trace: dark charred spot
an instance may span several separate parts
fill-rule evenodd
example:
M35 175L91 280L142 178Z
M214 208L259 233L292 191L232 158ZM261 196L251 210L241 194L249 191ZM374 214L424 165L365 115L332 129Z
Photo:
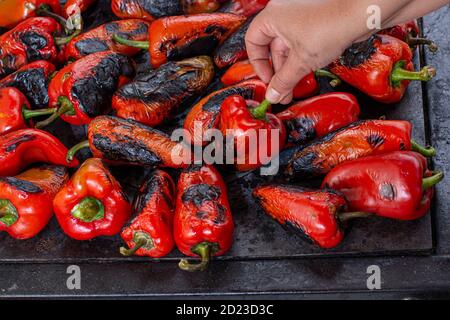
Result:
M222 26L218 25L209 25L211 26L207 26L205 30L205 33L210 34L218 34L222 35L226 33L228 30L228 29Z
M322 170L319 166L315 165L315 161L317 158L317 154L314 152L302 152L300 151L294 155L294 156L290 161L286 170L285 169L285 174L296 178L309 178L317 176L322 174Z
M227 209L222 205L223 204L217 203L217 215L213 221L214 224L218 225L222 224L226 222L226 215Z
M385 139L381 136L374 134L372 135L371 135L367 138L367 142L370 144L373 149L374 147L374 149L379 147L384 143Z
M380 187L379 192L380 196L384 199L391 201L395 199L396 195L395 188L392 184L388 183L383 183Z
M50 165L45 164L40 166L39 165L39 169L52 171L55 176L60 178L64 177L67 173L67 169L66 168L62 166Z
M193 164L188 167L189 168L184 169L183 173L184 172L191 173L199 172L202 168L202 166L201 165Z
M207 217L208 215L209 214L203 211L199 211L197 212L196 213L196 217L199 219L203 219Z
M217 50L215 54L215 60L219 62L221 66L227 66L233 64L246 55L245 36L252 20L253 19L248 19L244 25L223 42Z
M12 73L16 70L15 65L16 60L14 55L10 54L6 54L0 61L0 78Z
M180 60L185 58L203 55L211 55L214 51L220 42L220 38L215 35L206 35L208 36L199 37L194 39L182 46L172 48L168 50L166 55L168 60Z
M34 194L43 192L43 191L40 187L29 181L23 180L13 177L3 177L5 178L0 178L0 182L1 181L8 184L16 189L21 192L31 193Z
M111 106L111 102L113 94L117 89L120 75L121 76L131 77L134 71L131 62L129 58L121 54L111 53L100 61L91 71L89 75L84 78L76 80L72 89L72 95L79 100L81 109L91 118L107 113Z
M5 148L6 152L14 152L21 144L32 141L36 139L36 136L32 134L25 134L23 135L18 137L9 141L9 142L7 145L3 146Z
M401 150L405 150L406 147L404 142L401 142L399 148Z
M47 45L47 39L43 36L33 31L28 31L20 34L19 37L20 41L26 46L26 52L29 63L30 62L38 60L46 60L50 58L49 54L43 56L40 50L44 49Z
M341 64L345 66L350 68L354 68L366 62L376 51L375 42L379 40L379 38L377 35L373 35L373 36L366 40L358 43L353 44L352 46L345 50L340 59Z
M177 0L122 0L119 7L122 12L127 12L130 5L137 5L144 9L148 13L155 18L159 18L169 16L181 15L183 12L181 4L181 1Z
M230 96L235 95L240 95L247 100L251 100L253 97L253 90L247 87L230 87L210 97L208 101L203 105L202 110L210 112L216 112L220 111L220 108L224 100Z
M124 38L129 39L139 35L147 35L148 33L148 28L147 24L142 22L138 23L136 28L131 30L128 30L125 32L120 29L120 25L116 22L110 22L112 23L107 23L105 26L106 32L110 35L116 34Z
M306 117L302 117L300 118L296 118L286 121L286 126L289 132L289 141L295 143L304 143L313 140L316 136L315 124L314 121Z
M106 51L110 49L106 41L98 39L99 38L89 38L87 39L83 39L79 41L76 42L75 47L79 53L80 54L84 56L87 55L98 52Z
M171 186L170 182L165 179L169 179L165 176L160 175L154 172L153 172L148 175L147 179L142 186L137 196L133 206L135 214L139 214L149 205L152 198L157 195L160 195L164 197L165 201L172 209L173 203L172 199L169 199L164 191L164 186ZM173 191L171 190L171 191L173 195Z
M181 199L185 203L189 203L189 202L193 203L196 207L200 207L204 202L210 201L214 201L218 200L221 194L221 190L217 187L206 184L198 184L190 186L183 194Z

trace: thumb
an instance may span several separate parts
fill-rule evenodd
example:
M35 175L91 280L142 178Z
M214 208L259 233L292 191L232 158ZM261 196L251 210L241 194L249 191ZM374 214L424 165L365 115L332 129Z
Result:
M285 62L282 66L275 74L272 78L268 87L266 95L266 99L275 104L282 102L283 103L289 103L292 97L293 90L300 80L311 72L310 68L305 64L301 60L296 53L291 50L288 57Z

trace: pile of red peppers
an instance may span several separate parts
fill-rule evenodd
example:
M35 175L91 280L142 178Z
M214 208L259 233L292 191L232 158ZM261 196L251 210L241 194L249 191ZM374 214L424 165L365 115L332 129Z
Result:
M417 22L413 21L379 32L363 42L354 44L326 68L313 71L298 83L293 92L295 103L281 110L264 99L267 87L258 77L248 59L244 35L255 16L270 0L112 0L111 9L119 19L86 31L82 29L82 13L96 5L96 0L68 0L63 7L58 0L2 0L0 4L0 28L6 30L0 37L0 229L16 239L27 239L37 236L46 226L54 214L62 230L67 236L80 241L120 234L124 245L116 251L126 257L135 255L159 259L171 253L175 247L192 260L182 259L178 266L185 271L205 271L213 257L225 254L233 245L234 222L225 182L218 168L208 163L193 163L189 147L205 147L209 141L196 127L219 130L224 135L232 134L231 142L236 150L231 166L235 171L250 172L269 164L275 157L280 159L282 184L263 184L253 188L253 196L264 212L282 225L290 227L314 244L324 248L334 248L343 241L349 220L376 216L399 220L416 220L427 214L433 199L435 185L443 179L443 173L429 169L426 157L433 157L436 152L432 147L423 147L413 140L411 123L399 120L360 120L361 108L356 97L348 92L334 92L318 95L326 77L329 89L346 82L379 103L392 104L402 100L410 81L429 81L437 71L428 66L419 71L414 71L413 56L418 45L427 45L430 51L438 50L435 42L421 37ZM153 168L133 195L127 194L110 169L115 165L140 166ZM86 139L68 148L47 130L59 119L73 126L86 126ZM185 146L171 140L167 129L177 116L184 116ZM267 139L257 138L255 150L238 142L250 138L255 131L276 132ZM323 180L320 189L300 188L296 183L310 178ZM149 68L138 72L135 56L147 50ZM75 158L81 149L89 149L91 157L81 163Z

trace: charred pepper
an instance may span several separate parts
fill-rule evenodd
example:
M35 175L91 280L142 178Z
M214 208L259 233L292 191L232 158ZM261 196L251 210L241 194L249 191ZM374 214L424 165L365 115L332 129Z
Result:
M72 160L76 152L81 149L89 147L95 157L104 159L111 163L146 166L156 166L176 168L183 168L191 159L185 159L187 153L182 144L172 141L169 136L162 132L132 120L127 120L111 116L99 116L90 123L88 129L88 140L80 143L70 149L67 155L68 161Z
M422 147L415 142L411 140L412 127L410 123L406 121L380 120L368 120L356 122L346 127L340 129L304 146L299 146L286 150L289 159L285 173L288 176L299 179L322 175L327 173L336 166L347 161L372 155L382 154L402 150L412 150L417 151L427 156L434 156L436 152L433 148L427 148Z
M49 107L58 107L58 111L47 119L38 123L36 127L41 128L51 123L59 117L63 120L73 125L80 125L87 124L95 117L107 113L111 107L111 101L113 94L120 86L129 81L134 72L131 60L126 56L110 51L105 51L86 56L68 65L56 73L52 79L49 86Z
M113 96L112 105L116 115L122 118L135 120L149 126L156 126L160 124L165 120L169 119L176 109L181 105L189 98L202 93L212 81L214 74L214 67L211 58L204 56L186 59L179 62L169 62L163 65L159 68L148 73L137 77L130 83L120 88Z
M421 71L415 72L412 60L413 56L410 47L404 42L396 38L386 35L381 35L377 34L372 36L367 40L353 45L345 51L341 57L330 65L330 70L344 81L353 86L377 101L384 103L395 103L401 100L411 80L424 81L428 81L434 77L436 73L435 69L428 66L424 67Z
M433 186L440 182L444 177L442 172L432 172L427 169L427 162L424 156L417 153L408 151L399 151L387 154L373 156L362 159L357 159L340 165L332 170L326 177L323 183L323 187L335 189L343 193L351 210L370 212L379 216L401 220L412 220L421 218L429 211L434 191Z
M96 2L96 0L67 0L62 10L65 17L69 17L74 15L76 14L80 14L84 12Z
M30 17L34 17L39 9L44 9L50 10L56 14L61 14L61 5L59 0L4 0L0 2L0 28L11 28Z
M28 239L33 237L39 233L49 222L53 214L52 201L56 194L68 179L68 175L67 170L63 167L57 166L43 165L38 167L30 169L16 176L6 177L0 178L0 231L5 231L12 237L16 239Z
M149 34L149 41L133 41L125 39L117 35L114 36L114 40L121 44L150 50L151 62L153 68L157 68L168 61L177 60L202 55L209 55L231 34L245 21L244 17L231 14L209 13L211 14L200 14L188 16L174 16L158 19L151 24Z
M221 7L220 12L232 13L234 14L243 15L247 17L253 16L258 13L266 7L270 0L229 0L225 5Z
M91 158L85 161L82 165L72 177L57 194L54 199L53 204L56 217L61 227L66 234L72 238L78 240L88 240L100 236L112 236L118 234L123 226L129 218L131 214L131 206L119 183L113 176L100 159Z
M360 110L358 102L352 94L339 92L320 95L297 103L291 106L283 112L277 114L277 117L285 123L288 133L288 142L295 144L304 144L317 138L320 138L330 133L357 121L360 114Z
M179 250L184 254L188 256L201 258L200 264L191 264L185 259L181 260L179 265L182 270L189 271L202 271L206 269L209 263L211 256L216 256L223 255L232 246L234 225L228 200L226 187L222 178L215 168L211 166L192 166L181 173L177 187L177 196L174 223L174 230L175 242Z
M130 225L123 229L121 233L122 238L130 249L123 247L120 248L120 253L126 256L130 256L134 254L140 256L147 256L155 258L160 258L170 253L175 245L173 234L174 205L175 195L175 185L171 177L166 172L159 170L154 170L149 176L140 189L133 204L133 209L135 216Z
M78 160L66 161L67 148L56 138L52 135L44 131L33 129L21 129L1 136L0 137L0 176L12 176L17 174L30 164L39 162L70 167L74 167L78 166Z

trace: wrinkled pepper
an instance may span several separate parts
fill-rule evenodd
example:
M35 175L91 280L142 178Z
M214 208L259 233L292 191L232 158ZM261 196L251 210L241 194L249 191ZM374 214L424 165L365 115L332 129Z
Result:
M206 130L217 128L220 121L220 109L223 102L226 98L232 95L239 95L243 97L247 100L254 100L258 102L263 102L266 90L266 86L261 80L249 80L227 88L216 91L201 100L195 105L191 109L186 118L183 126L186 131L186 135L185 140L191 144L200 145L205 145L207 142L205 138Z
M36 12L40 9L44 8L50 10L56 14L61 14L61 5L59 0L2 0L0 3L0 27L9 29L13 27L19 23L31 17L36 16Z
M55 73L55 66L47 61L36 61L24 66L15 72L0 80L0 88L9 87L14 87L21 91L26 97L30 104L32 109L40 109L47 108L49 103L48 88L51 76Z
M407 151L399 151L387 154L372 156L344 163L336 167L328 174L323 182L323 187L337 190L343 193L347 200L350 209L372 213L384 217L400 220L413 220L421 218L429 211L434 192L434 186L444 178L444 174L440 172L432 172L427 169L427 159L418 153Z
M382 154L402 150L413 150L421 153L427 156L434 156L437 152L432 148L425 148L411 140L412 126L410 122L406 121L382 120L368 120L356 122L346 127L342 128L304 146L298 146L285 150L289 160L285 172L288 177L299 179L318 176L325 174L338 165L347 161L372 155Z
M119 252L125 256L130 256L134 254L140 256L146 256L156 258L160 258L170 253L175 245L174 241L173 230L175 191L175 185L170 175L163 171L159 170L155 170L149 176L139 190L137 195L133 204L133 209L135 216L129 225L122 230L121 236L129 248L121 247Z
M119 233L131 214L131 206L119 183L100 159L92 158L85 161L77 171L56 195L53 202L54 212L59 223L65 234L74 239L79 240L89 240L99 236L112 236Z
M222 12L231 13L235 14L242 15L249 17L253 16L258 13L266 7L270 0L230 0L221 7L219 11Z
M59 108L56 112L48 118L36 124L36 128L43 128L59 118L73 125L80 125L87 124L95 117L106 113L110 111L112 97L117 88L129 81L134 72L131 60L126 56L110 51L105 51L86 56L68 65L56 73L52 79L49 86L49 106Z
M156 126L171 118L175 111L188 99L203 92L211 82L214 76L214 67L211 58L206 56L186 59L178 62L169 62L163 65L159 68L137 77L130 83L120 88L113 96L112 105L116 115L122 118L135 120L149 126Z
M218 256L222 255L230 249L233 239L234 224L228 199L226 186L222 178L216 169L212 166L193 166L183 171L179 179L177 187L177 196L174 223L174 230L175 242L179 250L184 254L191 257L201 257L201 262L197 264L192 264L184 259L180 261L179 266L182 270L194 272L195 271L202 271L207 268L212 256Z
M76 153L83 148L89 148L95 157L103 159L115 164L121 164L145 166L155 166L175 168L183 168L190 160L185 158L187 154L182 144L171 140L169 136L162 132L132 120L127 120L112 116L99 116L92 121L88 127L88 140L82 142L74 146L67 154L68 161L71 161Z
M27 128L32 125L32 118L34 117L51 114L57 110L53 108L38 110L30 110L30 106L26 98L18 89L10 87L6 87L4 88L0 88L0 135L2 135L14 131Z
M416 72L412 61L413 57L412 51L406 43L396 38L386 35L381 35L377 34L372 36L367 40L353 45L344 52L342 56L330 65L330 71L335 74L344 81L366 94L375 100L384 103L396 103L400 101L404 95L411 80L424 81L429 81L436 75L436 69L428 66L424 67L421 71Z
M253 190L253 196L262 208L264 212L281 224L284 228L293 230L307 241L327 249L336 247L343 241L345 233L342 227L349 220L356 218L369 216L369 214L358 212L347 212L347 204L343 195L332 190L310 190L298 186L282 185L267 185L258 187Z
M128 46L121 45L111 39L115 33L129 40L140 41L148 40L148 35L149 23L138 19L129 19L110 22L99 26L73 38L66 47L64 52L66 60L77 60L89 54L105 51L112 51L129 56L131 56L139 52L139 49Z
M241 96L237 95L233 95L224 100L221 106L220 119L220 128L223 135L227 137L232 136L235 145L236 159L235 165L238 171L249 171L260 167L266 164L283 149L286 139L286 130L282 121L274 115L267 112L270 107L270 103L266 100L254 107L248 105L248 102ZM248 141L250 141L256 137L256 142L253 149Z
M43 165L38 167L32 168L16 176L6 177L0 178L0 231L5 231L12 237L16 239L30 239L39 233L49 222L53 214L52 202L56 194L68 179L68 174L66 168L59 166Z
M70 167L74 167L78 166L78 160L66 161L67 149L59 140L49 133L35 129L20 129L0 136L0 176L12 176L19 173L30 164L37 163L45 163Z
M211 55L217 47L245 21L244 17L231 14L219 13L211 13L209 14L200 14L188 16L174 16L158 19L151 24L149 34L149 41L136 41L128 40L118 35L114 35L114 40L121 44L150 50L151 62L153 68L157 68L168 61L176 60L203 55Z
M291 144L304 144L313 140L324 136L343 127L347 126L358 120L360 113L360 108L357 100L352 94L339 92L320 95L297 103L291 106L283 112L277 114L277 117L285 123L288 133L288 142Z

